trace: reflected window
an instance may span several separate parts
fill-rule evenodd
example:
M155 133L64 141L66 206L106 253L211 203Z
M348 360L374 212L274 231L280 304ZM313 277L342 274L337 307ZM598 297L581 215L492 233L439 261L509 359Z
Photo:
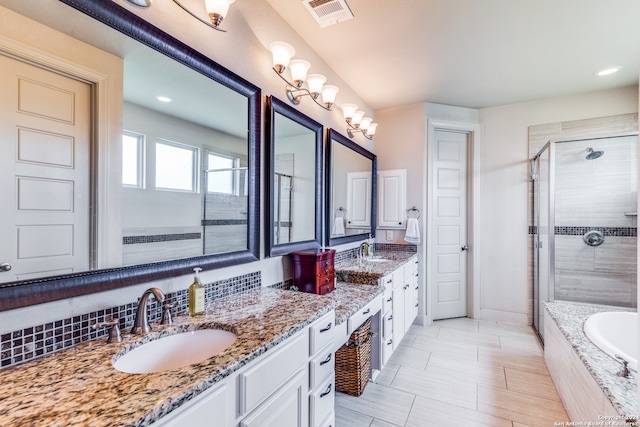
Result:
M157 140L156 145L156 159L155 163L156 171L156 188L161 189L185 191L195 192L196 186L196 178L195 174L197 155L197 148L164 140Z
M239 188L238 169L240 165L240 158L225 155L217 153L209 152L207 158L208 184L207 192L234 195L239 195Z
M131 187L142 188L144 184L143 176L144 161L144 135L128 131L124 131L122 137L122 182L123 186Z

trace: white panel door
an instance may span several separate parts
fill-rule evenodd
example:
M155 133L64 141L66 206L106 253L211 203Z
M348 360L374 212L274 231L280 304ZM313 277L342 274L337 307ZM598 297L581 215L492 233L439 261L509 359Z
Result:
M347 187L347 228L367 228L371 227L371 184L371 172L351 172L347 174L348 189Z
M0 55L0 139L2 146L0 161L1 186L2 194L15 196L5 197L0 206L0 233L2 240L0 247L0 263L12 266L9 271L0 270L0 282L27 279L36 276L60 274L89 269L89 226L90 183L91 87L87 84L59 74Z
M466 316L467 310L467 169L468 134L464 133L445 131L436 131L434 170L436 181L433 186L435 206L431 241L434 257L432 276L433 281L432 296L433 320Z

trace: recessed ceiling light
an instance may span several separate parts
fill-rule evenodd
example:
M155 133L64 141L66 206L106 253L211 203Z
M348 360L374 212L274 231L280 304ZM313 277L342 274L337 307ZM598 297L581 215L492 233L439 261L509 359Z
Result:
M598 76L605 76L613 74L621 70L623 66L610 66L600 70L595 73Z
M156 99L162 102L163 102L167 103L172 101L172 99L168 97L164 96L156 96Z

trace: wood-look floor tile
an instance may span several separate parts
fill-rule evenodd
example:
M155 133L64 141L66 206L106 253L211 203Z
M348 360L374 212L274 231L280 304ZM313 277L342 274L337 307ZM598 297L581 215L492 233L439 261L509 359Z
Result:
M419 348L403 346L399 346L394 352L389 360L390 362L404 366L409 366L424 369L428 362L431 352Z
M429 427L454 426L477 427L512 427L511 421L473 410L432 399L417 396L405 427Z
M500 347L500 338L498 335L486 334L481 334L481 333L442 327L437 337L438 341L457 342L463 342L469 344L475 344L481 346L496 347L496 348Z
M368 383L362 395L358 397L336 392L336 407L339 406L367 415L379 420L402 426L406 421L415 398L414 394L405 392L391 387L387 387L372 383Z
M548 373L543 356L526 351L507 349L497 349L479 346L478 351L478 361L491 363L497 366L510 367L523 371L535 373L543 375L548 375Z
M386 386L390 386L393 380L401 365L390 360L385 366L376 379L375 383Z
M476 382L482 384L500 388L507 388L505 373L503 367L483 362L461 359L447 355L432 353L427 366L426 371L433 375L438 375L453 378L459 381Z
M479 324L477 320L466 318L451 318L453 319L438 320L433 323L441 328L447 328L463 330L473 332L478 332L479 328Z
M542 375L518 370L510 368L505 368L507 387L508 390L516 391L522 393L546 398L552 400L560 401L557 391L551 378L549 375Z
M435 337L438 333L441 327L434 325L424 326L416 325L412 325L406 332L405 336L415 337L420 336L428 336Z
M401 427L405 425L399 425L386 422L378 419L374 419L370 426L371 427Z
M473 360L478 360L478 346L474 344L470 344L462 342L456 342L442 341L432 337L417 337L411 347L424 351L446 355L454 356L458 358Z
M366 415L362 413L353 411L345 407L337 405L335 407L335 421L336 427L369 427L373 421L373 417Z
M390 387L410 393L440 401L475 410L477 403L477 383L466 380L459 380L450 376L434 374L434 373L409 367L402 366L396 375Z
M494 334L502 336L530 336L535 334L531 326L520 325L514 324L491 321L479 321L479 332L482 333Z
M522 336L510 335L504 335L500 337L500 344L502 349L509 350L517 351L519 350L526 351L538 354L543 354L543 348L536 336L531 335L527 336L523 335Z
M564 408L561 402L508 390L478 385L478 411L501 418L505 418L517 422L534 426L552 426L554 422L563 421L567 421L567 416Z

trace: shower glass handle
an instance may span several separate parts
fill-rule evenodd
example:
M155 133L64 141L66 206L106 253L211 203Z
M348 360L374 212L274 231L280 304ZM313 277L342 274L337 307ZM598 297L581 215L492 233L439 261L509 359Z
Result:
M461 251L469 251L469 249L468 245L465 245L461 247Z

